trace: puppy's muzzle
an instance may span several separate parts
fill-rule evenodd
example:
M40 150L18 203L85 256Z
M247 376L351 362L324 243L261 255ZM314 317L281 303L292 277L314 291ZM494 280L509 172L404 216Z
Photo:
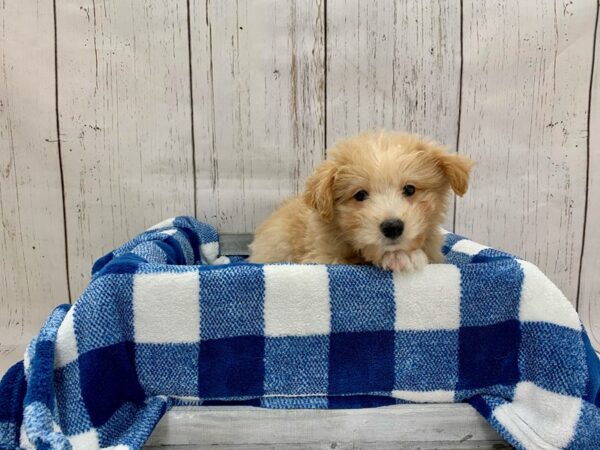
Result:
M396 219L388 219L380 223L380 227L379 225L381 231L384 236L390 239L394 239L402 235L404 228L404 224L402 220Z

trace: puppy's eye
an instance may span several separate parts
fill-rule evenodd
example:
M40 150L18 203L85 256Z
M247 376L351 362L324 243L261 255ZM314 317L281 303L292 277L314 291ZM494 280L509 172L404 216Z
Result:
M410 185L405 185L403 188L403 192L405 196L409 197L413 195L415 193L416 189L414 185L412 185L408 184Z
M361 202L367 199L369 195L367 191L363 190L362 190L360 191L359 191L353 196L355 200Z

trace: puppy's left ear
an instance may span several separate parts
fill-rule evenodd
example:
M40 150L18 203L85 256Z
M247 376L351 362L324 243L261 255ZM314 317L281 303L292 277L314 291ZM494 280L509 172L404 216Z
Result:
M442 150L438 150L438 160L448 179L451 188L457 195L462 197L467 191L469 182L470 174L474 162L467 157L457 154L449 154Z
M327 159L321 163L310 177L306 181L306 190L304 197L307 204L318 211L321 217L328 222L333 219L334 201L334 195L333 188L337 167L335 163Z

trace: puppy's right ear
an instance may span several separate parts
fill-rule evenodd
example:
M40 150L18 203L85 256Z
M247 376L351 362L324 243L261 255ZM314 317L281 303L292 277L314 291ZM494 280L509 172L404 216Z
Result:
M321 217L328 222L333 219L334 199L333 187L337 170L336 164L331 161L327 160L321 163L310 177L306 181L306 189L304 197L307 204L318 211Z

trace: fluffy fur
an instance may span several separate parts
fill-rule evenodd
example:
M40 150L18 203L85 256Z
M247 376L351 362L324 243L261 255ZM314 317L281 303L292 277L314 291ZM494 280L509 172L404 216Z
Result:
M435 263L443 260L441 249L443 239L440 230L447 208L450 188L461 197L467 190L472 161L460 155L448 153L437 144L415 135L380 132L370 132L340 142L329 152L329 156L306 181L306 190L302 195L285 201L273 214L258 227L251 248L251 261L260 263L281 262L338 264L358 264L371 263L389 270L408 271L420 269L429 262ZM401 235L394 239L384 236L380 226L383 221L397 218L405 224ZM361 201L354 196L364 190L368 196ZM414 186L415 192L409 196L412 189L405 186Z

